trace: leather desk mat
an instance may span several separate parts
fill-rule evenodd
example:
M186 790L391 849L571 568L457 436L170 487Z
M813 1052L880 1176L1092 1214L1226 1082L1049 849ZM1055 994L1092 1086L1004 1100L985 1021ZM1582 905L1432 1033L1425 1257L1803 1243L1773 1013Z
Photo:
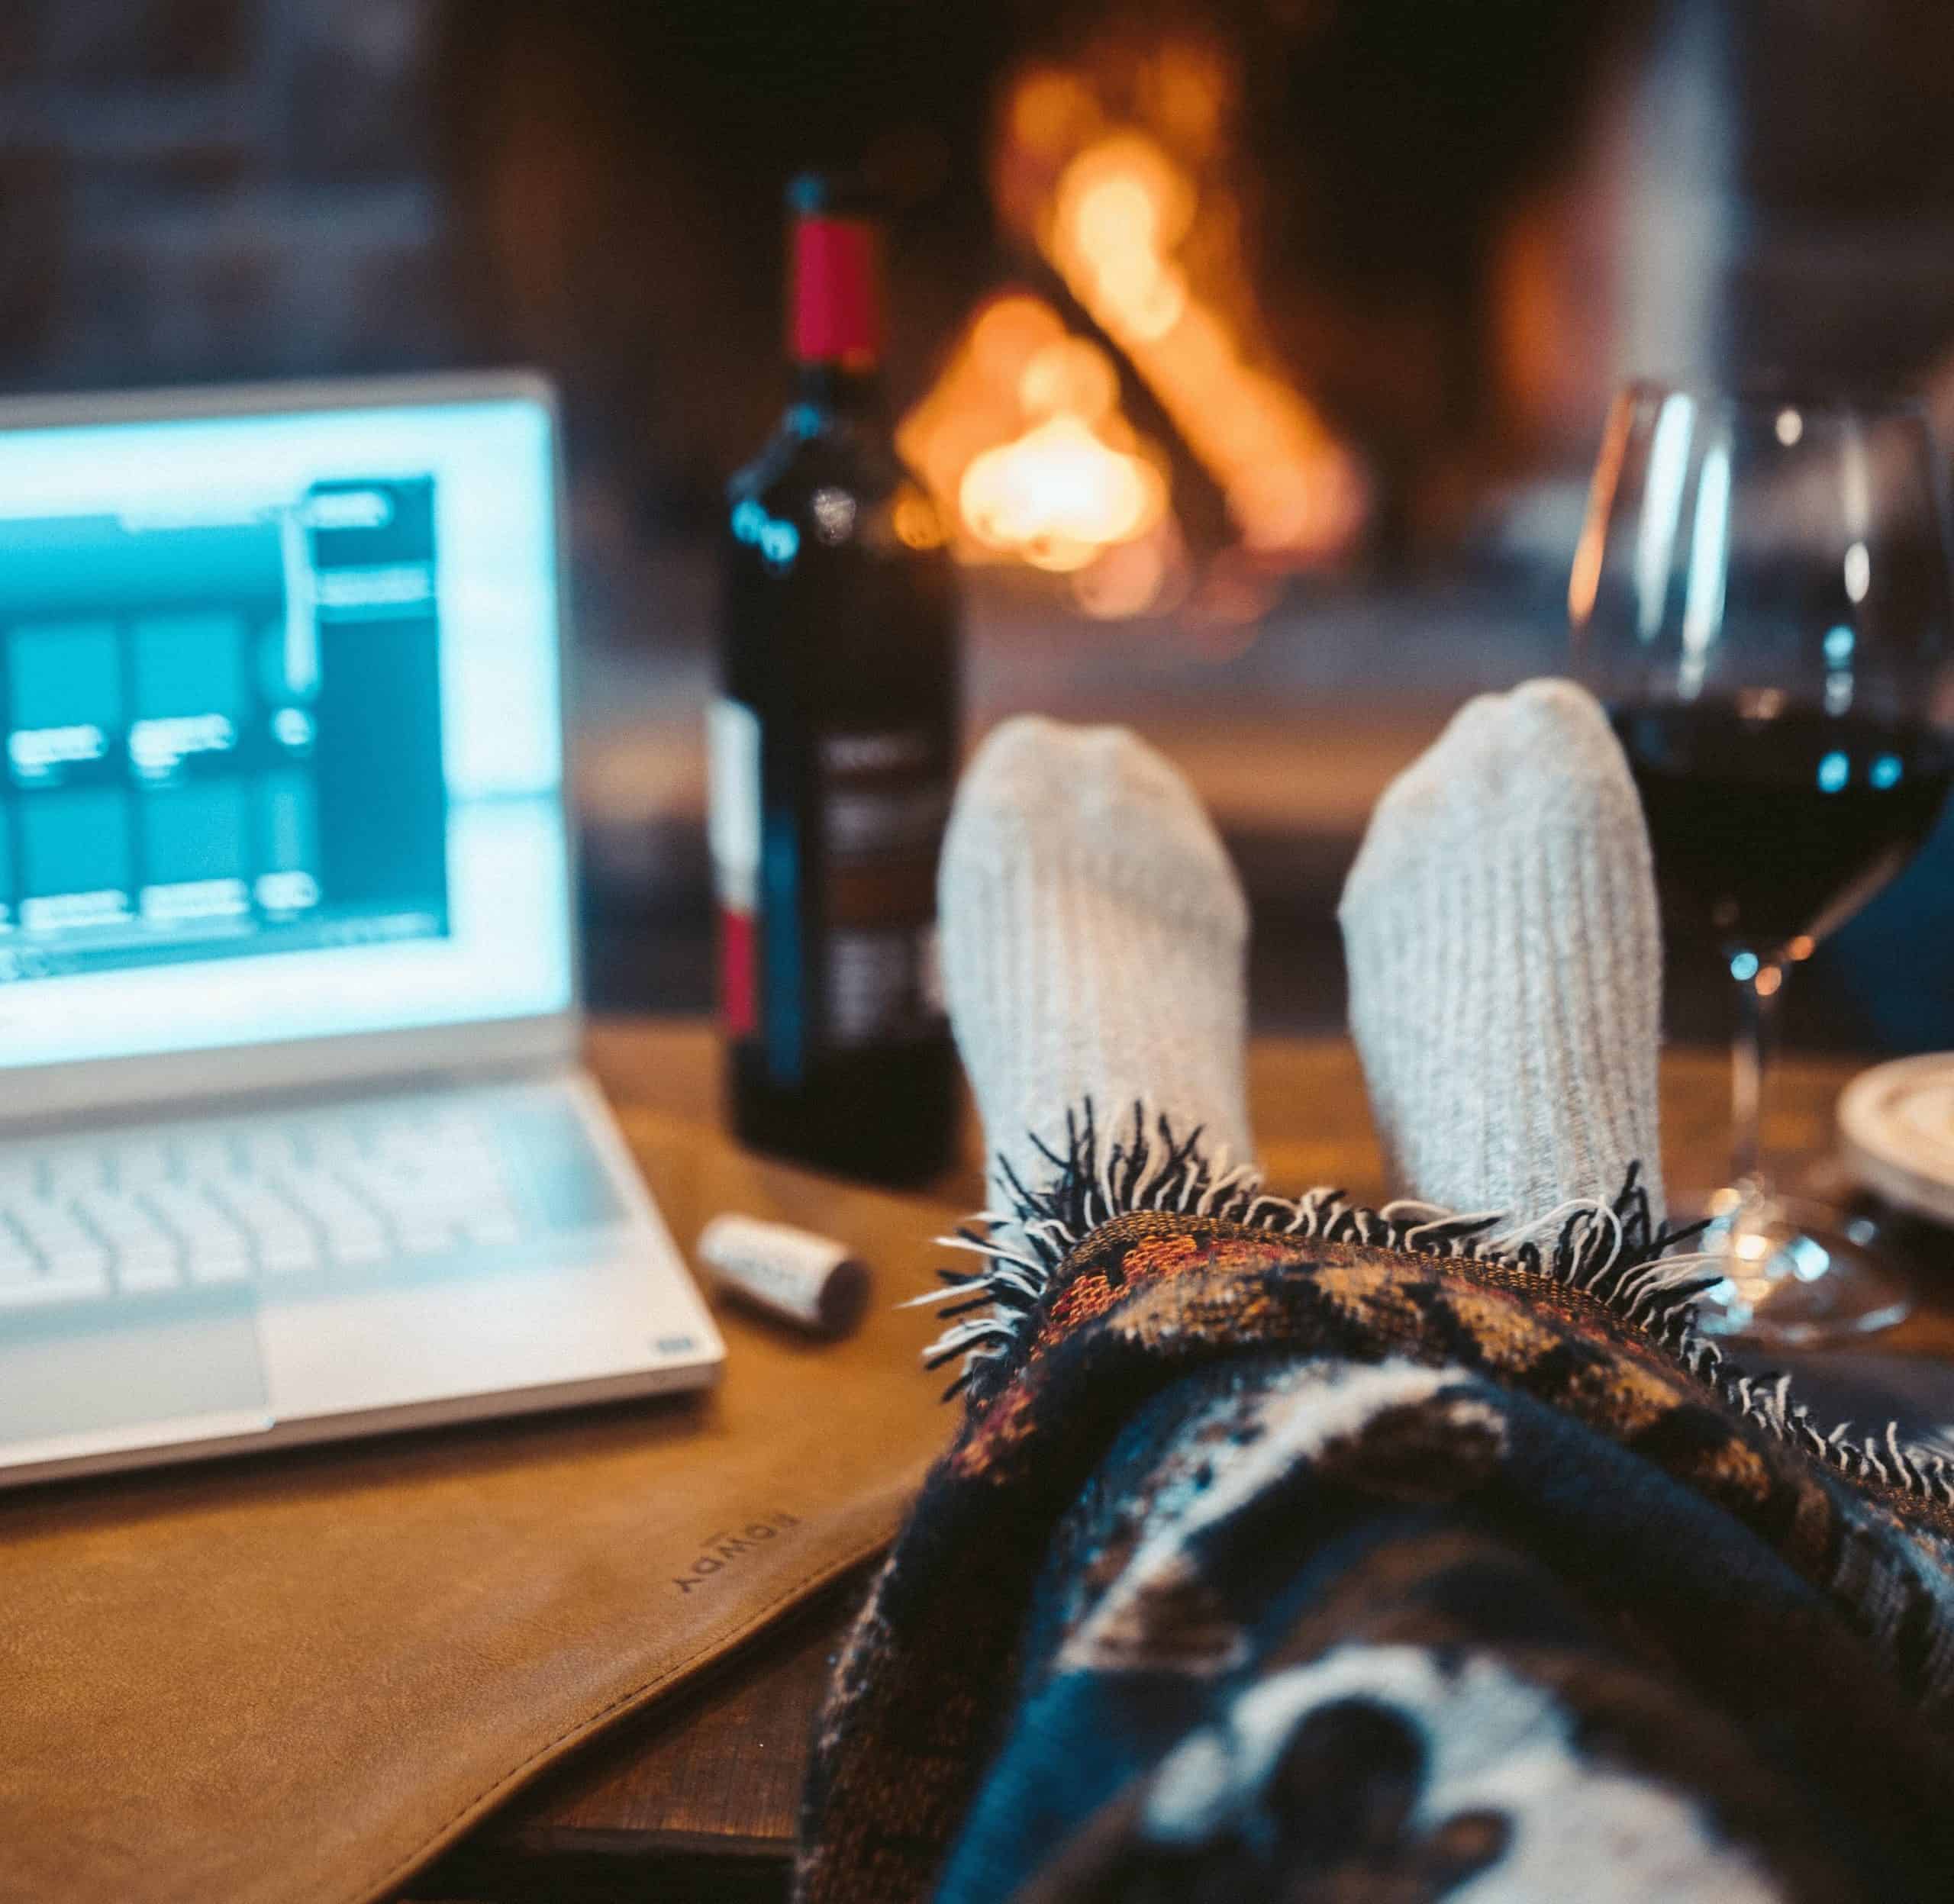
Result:
M845 1238L876 1270L868 1316L843 1342L816 1343L714 1298L730 1358L717 1390L572 1414L393 1438L0 1494L0 1900L50 1904L351 1904L384 1896L524 1782L609 1722L648 1703L885 1545L953 1420L917 1359L933 1319L891 1305L931 1285L946 1208L826 1181L745 1155L711 1131L634 1114L625 1126L674 1236L687 1254L706 1216L725 1209L775 1217Z

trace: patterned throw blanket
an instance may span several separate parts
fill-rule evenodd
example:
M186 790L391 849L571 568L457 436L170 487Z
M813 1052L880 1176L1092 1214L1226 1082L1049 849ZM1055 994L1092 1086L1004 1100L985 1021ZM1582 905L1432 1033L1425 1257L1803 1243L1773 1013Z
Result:
M1353 1209L1333 1193L1281 1203L1140 1120L1116 1142L1080 1122L1053 1192L1020 1194L1012 1248L970 1232L985 1261L948 1290L968 1415L875 1587L836 1671L808 1800L798 1893L804 1900L1304 1900L1907 1899L1954 1897L1954 1467L1898 1440L1823 1432L1788 1389L1736 1374L1689 1323L1700 1277L1675 1266L1632 1181L1613 1207L1570 1209L1546 1235L1491 1239L1488 1219Z

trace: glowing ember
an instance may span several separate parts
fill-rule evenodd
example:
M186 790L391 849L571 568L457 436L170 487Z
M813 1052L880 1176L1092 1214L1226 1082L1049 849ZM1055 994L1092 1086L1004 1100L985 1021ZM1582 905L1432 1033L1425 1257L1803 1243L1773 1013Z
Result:
M1062 322L1046 303L1027 294L1008 292L982 307L971 332L968 347L982 372L1001 388L1011 388L1030 359L1046 344L1064 340L1067 334Z
M1046 246L1074 291L1118 342L1159 340L1172 330L1187 312L1189 295L1184 276L1166 255L1185 233L1193 212L1195 198L1187 182L1150 143L1134 137L1121 137L1095 146L1071 164L1061 182Z
M1090 126L1097 111L1089 91L1075 76L1062 71L1043 68L1026 73L1017 83L1011 104L1011 130L1017 142L1032 150L1061 152L1075 144L1082 127Z
M1017 554L1035 566L1059 572L1081 569L1109 546L1132 540L1152 527L1166 508L1165 485L1150 464L1103 443L1083 418L1062 413L1034 426L1016 440L985 452L970 463L959 487L959 500L964 520L973 534L991 547Z
M1118 396L1117 372L1104 353L1086 339L1069 337L1041 347L1025 366L1018 385L1020 400L1027 414L1036 416L1069 413L1094 424L1114 411Z
M898 496L893 511L893 526L897 538L908 547L921 549L940 546L945 539L943 526L937 510L926 497L911 488Z

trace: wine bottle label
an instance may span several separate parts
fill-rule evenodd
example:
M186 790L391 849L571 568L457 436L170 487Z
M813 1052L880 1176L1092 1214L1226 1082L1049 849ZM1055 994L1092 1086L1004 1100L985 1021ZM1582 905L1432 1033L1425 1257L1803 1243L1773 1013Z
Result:
M721 697L708 710L708 837L718 923L720 1006L722 1026L729 1038L750 1036L758 1026L758 897L762 831L761 728L754 710L740 702Z
M817 1040L834 1049L918 1039L941 1030L943 1008L935 920L935 874L950 794L945 750L927 730L828 733L820 736L810 763L814 782L801 814L798 862L808 876L815 930L805 937L790 933L815 1012ZM769 934L761 874L764 830L762 722L749 706L721 698L708 710L709 839L718 923L721 1018L727 1036L737 1039L762 1032L763 962Z
M935 875L950 792L942 748L927 730L827 733L819 746L826 938L823 987L826 1034L830 1043L842 1048L921 1037L940 1029L943 1002L936 953Z

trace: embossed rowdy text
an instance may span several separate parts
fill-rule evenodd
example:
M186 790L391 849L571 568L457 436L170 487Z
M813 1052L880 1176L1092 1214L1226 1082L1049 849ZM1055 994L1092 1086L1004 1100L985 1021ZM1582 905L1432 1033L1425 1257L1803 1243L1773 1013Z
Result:
M752 1521L734 1530L722 1532L708 1537L685 1572L672 1577L672 1583L682 1593L688 1593L760 1546L800 1524L798 1516L779 1511L765 1519Z

